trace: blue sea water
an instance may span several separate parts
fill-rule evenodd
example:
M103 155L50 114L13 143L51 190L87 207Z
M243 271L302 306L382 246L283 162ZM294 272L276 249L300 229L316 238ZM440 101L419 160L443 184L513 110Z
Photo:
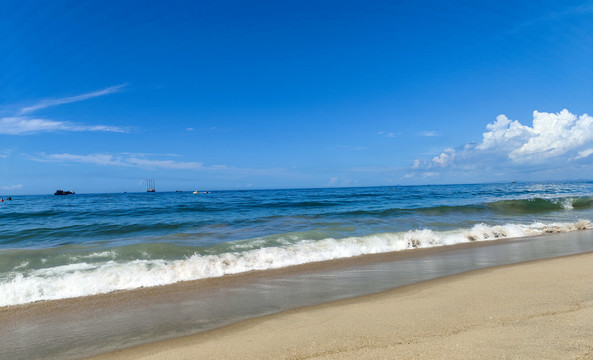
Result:
M0 307L43 300L67 298L218 276L255 270L263 270L332 259L425 247L443 246L465 242L517 238L555 232L567 232L593 228L593 182L513 183L458 185L232 191L217 191L195 194L191 192L13 196L0 204Z

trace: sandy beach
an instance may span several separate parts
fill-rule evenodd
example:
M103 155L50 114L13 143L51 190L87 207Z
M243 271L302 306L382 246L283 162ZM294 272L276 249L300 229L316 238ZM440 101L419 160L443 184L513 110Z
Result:
M473 359L588 359L593 357L593 253L576 255L479 270L395 289L387 292L298 309L245 321L213 331L149 344L93 357L94 360L137 359L330 359L438 359L442 358Z

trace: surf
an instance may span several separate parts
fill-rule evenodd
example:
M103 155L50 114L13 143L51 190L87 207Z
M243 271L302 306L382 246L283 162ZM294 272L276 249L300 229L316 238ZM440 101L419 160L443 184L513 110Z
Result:
M159 259L136 259L124 261L118 258L118 248L74 257L69 264L27 270L29 264L22 262L0 277L0 307L40 301L92 295L122 290L164 285L185 281L211 278L251 271L261 271L311 263L365 255L441 246L477 241L488 241L593 229L592 221L580 220L575 222L512 224L497 225L477 224L470 228L462 228L445 231L437 231L429 229L418 229L401 232L378 233L362 236L314 240L294 235L279 235L271 239L261 238L225 244L227 251L219 253L196 252L182 259L173 260Z

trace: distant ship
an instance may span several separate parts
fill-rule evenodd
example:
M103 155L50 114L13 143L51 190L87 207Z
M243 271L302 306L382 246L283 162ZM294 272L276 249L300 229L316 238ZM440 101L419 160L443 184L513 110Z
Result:
M155 192L155 184L154 179L147 179L147 192Z
M66 191L59 189L60 190L55 190L57 191L53 194L56 195L66 195L75 194L75 192L73 191Z

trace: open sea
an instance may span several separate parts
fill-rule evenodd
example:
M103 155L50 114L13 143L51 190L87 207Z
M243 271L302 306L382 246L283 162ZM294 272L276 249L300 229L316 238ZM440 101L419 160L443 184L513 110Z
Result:
M15 196L0 203L0 306L105 293L120 290L169 284L181 281L217 277L228 274L285 267L293 265L416 248L444 246L471 241L487 241L593 229L593 182L508 183L461 185L230 191L213 191L208 193L176 192Z

